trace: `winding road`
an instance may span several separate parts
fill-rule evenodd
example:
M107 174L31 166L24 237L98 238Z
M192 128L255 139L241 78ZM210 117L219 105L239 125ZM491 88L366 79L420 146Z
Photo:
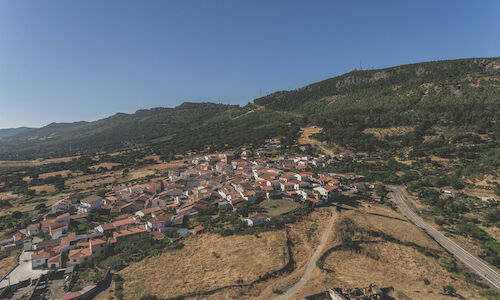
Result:
M444 248L454 255L458 259L485 280L493 287L500 291L500 274L481 260L468 252L449 239L433 227L427 223L410 208L405 200L405 197L402 192L406 189L401 186L388 186L392 192L394 201L403 214L416 225L421 228Z
M330 219L328 224L321 237L320 243L312 255L307 262L305 270L300 280L288 289L278 296L274 297L273 300L284 300L289 299L299 291L307 282L316 266L316 263L322 253L332 231L334 223L336 216L335 212ZM263 295L268 295L273 287L278 283L289 278L287 277L283 279L270 285L261 293L261 297L268 298Z

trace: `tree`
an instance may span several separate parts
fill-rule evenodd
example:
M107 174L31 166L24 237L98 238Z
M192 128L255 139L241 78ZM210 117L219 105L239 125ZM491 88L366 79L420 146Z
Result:
M349 249L352 249L354 245L354 244L350 236L346 235L343 235L341 238L341 243L342 247Z
M446 285L448 286L443 286L443 291L445 295L454 296L456 296L456 291L454 287L450 285Z

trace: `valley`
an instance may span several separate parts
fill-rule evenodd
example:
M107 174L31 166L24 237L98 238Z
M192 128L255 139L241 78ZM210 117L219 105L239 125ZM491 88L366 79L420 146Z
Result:
M44 127L9 131L0 138L0 229L3 236L0 262L6 275L15 265L18 252L30 258L26 270L51 278L53 286L42 291L44 298L63 287L65 296L80 297L88 292L103 299L299 299L334 287L344 289L375 285L388 296L397 299L447 299L450 295L470 299L499 299L500 279L496 270L500 267L500 183L499 65L498 57L430 62L377 70L355 71L294 90L272 93L244 106L209 103L184 103L176 107L140 110L132 114L119 114L93 122L54 123ZM33 291L24 287L11 292L17 297Z

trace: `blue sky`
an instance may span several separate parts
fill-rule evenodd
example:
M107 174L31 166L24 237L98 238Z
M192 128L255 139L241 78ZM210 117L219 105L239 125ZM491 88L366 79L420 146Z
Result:
M350 71L362 62L363 66L378 68L423 61L469 57L483 57L500 56L500 1L349 1L142 1L110 0L84 1L36 1L2 0L0 4L0 128L23 126L42 126L48 123L98 119L119 112L133 112L138 109L162 106L174 106L186 101L209 101L236 104L245 104L260 96L277 90L292 89Z

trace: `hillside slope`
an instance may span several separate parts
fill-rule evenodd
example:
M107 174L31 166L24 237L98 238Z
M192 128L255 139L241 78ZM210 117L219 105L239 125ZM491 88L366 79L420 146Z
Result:
M12 128L0 129L0 139L5 138L12 136L18 135L28 131L33 130L33 128L24 127L20 127L18 128Z
M279 133L286 135L297 130L289 130L292 117L285 114L270 111L261 113L253 112L248 107L242 108L235 105L207 103L184 103L174 108L155 108L148 110L140 110L132 114L117 113L113 116L93 122L53 123L39 129L35 129L9 137L0 140L0 159L32 159L40 157L53 157L80 154L89 154L102 151L116 151L126 149L136 149L141 148L165 154L172 153L179 153L191 150L200 150L208 147L214 149L262 141Z
M300 128L309 125L316 125L325 129L314 137L323 141L350 149L384 156L398 154L405 160L434 154L446 158L465 157L472 160L479 147L483 147L480 152L490 151L489 156L497 156L500 127L500 58L479 59L465 59L412 64L379 70L355 71L319 82L293 91L280 91L255 100L253 104L243 107L209 103L186 103L174 108L160 108L139 111L133 114L119 114L94 122L81 122L66 124L53 124L0 140L0 158L7 159L33 158L40 156L51 157L86 152L119 150L125 147L146 147L159 154L177 153L188 150L217 149L260 143L266 138L281 137L291 143L298 135ZM403 133L379 135L378 129L396 133L395 128L403 128Z

